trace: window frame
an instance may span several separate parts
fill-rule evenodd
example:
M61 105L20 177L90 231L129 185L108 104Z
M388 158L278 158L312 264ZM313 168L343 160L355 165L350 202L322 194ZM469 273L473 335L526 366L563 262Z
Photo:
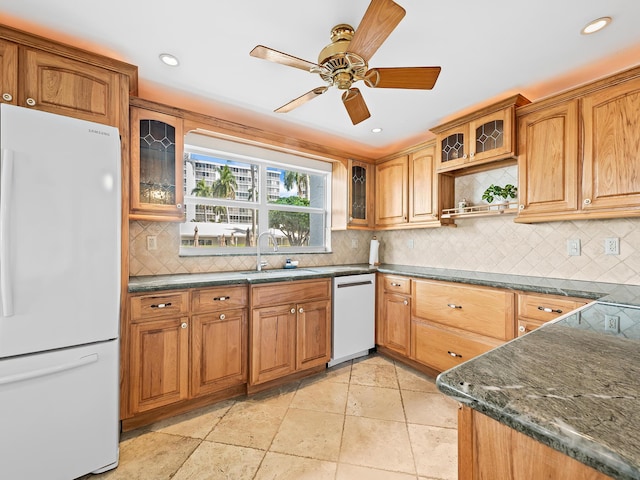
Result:
M188 153L206 156L221 160L256 165L258 169L258 199L251 201L195 196L185 191L184 200L184 210L186 215L188 204L219 206L247 209L254 208L257 214L256 236L268 230L273 233L275 229L269 228L269 211L280 211L304 213L311 215L321 215L323 244L315 246L279 246L278 254L313 253L331 253L331 180L332 170L330 162L301 157L287 153L275 151L253 145L240 144L200 134L189 133L185 137L183 166ZM322 206L297 206L269 202L267 185L268 179L267 172L271 168L287 171L293 171L321 177L323 195ZM183 233L183 226L200 223L188 221L185 216L180 234L179 256L214 256L255 255L257 246L239 247L200 246L196 248L182 245ZM264 253L274 252L266 247L266 240L260 243Z

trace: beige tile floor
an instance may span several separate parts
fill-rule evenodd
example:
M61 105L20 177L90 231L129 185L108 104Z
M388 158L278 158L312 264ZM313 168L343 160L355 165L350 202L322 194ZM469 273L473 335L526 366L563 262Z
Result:
M322 373L278 389L253 396L224 402L123 434L120 447L120 464L117 469L101 475L83 477L98 480L246 480L360 480L455 480L457 476L457 410L455 402L439 393L432 379L387 358L374 354L368 357L340 364Z

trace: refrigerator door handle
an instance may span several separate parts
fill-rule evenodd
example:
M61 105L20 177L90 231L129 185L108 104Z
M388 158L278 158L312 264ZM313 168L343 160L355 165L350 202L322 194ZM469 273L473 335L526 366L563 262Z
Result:
M75 361L49 367L28 372L11 375L0 378L0 386L19 382L48 376L54 374L74 369L86 365L97 362L99 358L98 353L93 354L81 357Z
M10 265L9 226L9 218L13 189L13 170L14 162L13 151L3 148L1 157L0 174L0 299L2 307L2 315L5 317L13 316L14 312Z

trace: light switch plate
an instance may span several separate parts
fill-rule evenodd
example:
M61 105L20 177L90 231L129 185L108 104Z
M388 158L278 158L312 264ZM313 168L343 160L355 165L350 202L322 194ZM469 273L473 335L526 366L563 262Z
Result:
M570 256L580 256L581 254L581 248L580 239L571 239L567 240L567 254Z

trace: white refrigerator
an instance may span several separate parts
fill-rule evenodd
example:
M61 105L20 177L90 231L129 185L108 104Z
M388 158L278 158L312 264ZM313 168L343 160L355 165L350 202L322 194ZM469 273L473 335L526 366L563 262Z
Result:
M89 473L104 471L117 466L119 430L119 340L121 177L119 132L116 128L2 103L0 112L0 478L26 480L70 480Z

